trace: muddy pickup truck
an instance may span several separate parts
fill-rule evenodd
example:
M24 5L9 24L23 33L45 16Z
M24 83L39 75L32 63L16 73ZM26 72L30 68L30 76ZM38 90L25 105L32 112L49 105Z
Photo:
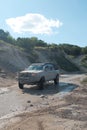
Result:
M33 84L37 84L39 87L39 89L43 89L44 85L45 82L48 81L53 80L55 85L57 85L59 82L59 69L56 68L54 64L50 63L34 63L32 64L28 67L28 68L23 71L21 71L18 75L18 84L20 89L23 89L25 84L29 85Z

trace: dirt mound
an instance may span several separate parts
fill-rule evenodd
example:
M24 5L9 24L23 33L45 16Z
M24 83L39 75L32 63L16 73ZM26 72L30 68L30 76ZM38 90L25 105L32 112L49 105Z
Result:
M4 70L14 72L18 70L20 70L26 68L26 67L29 63L28 59L26 57L26 53L22 52L17 48L13 46L2 41L2 43L0 40L0 68Z

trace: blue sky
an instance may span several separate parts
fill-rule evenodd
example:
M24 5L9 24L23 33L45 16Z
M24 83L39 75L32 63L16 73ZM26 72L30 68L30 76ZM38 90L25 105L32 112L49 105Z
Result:
M80 46L82 47L87 46L87 0L0 0L0 29L4 29L2 30L7 31L15 38L20 37L36 37L48 43L54 43L58 44L63 43L67 43Z

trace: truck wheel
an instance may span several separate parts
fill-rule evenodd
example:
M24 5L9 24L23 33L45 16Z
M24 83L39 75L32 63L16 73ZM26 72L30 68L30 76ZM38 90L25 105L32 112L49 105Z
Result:
M19 88L22 89L23 89L23 84L19 83Z
M59 76L58 74L54 80L54 84L56 85L59 85Z
M41 78L38 84L40 90L42 90L44 86L45 80L44 76L43 78Z

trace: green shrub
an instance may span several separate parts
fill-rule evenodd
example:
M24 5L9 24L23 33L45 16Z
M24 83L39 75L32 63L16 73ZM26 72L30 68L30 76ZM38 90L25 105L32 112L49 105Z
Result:
M81 65L87 68L87 55L85 55L83 59L81 61Z
M86 84L87 84L87 77L83 79L81 83Z

